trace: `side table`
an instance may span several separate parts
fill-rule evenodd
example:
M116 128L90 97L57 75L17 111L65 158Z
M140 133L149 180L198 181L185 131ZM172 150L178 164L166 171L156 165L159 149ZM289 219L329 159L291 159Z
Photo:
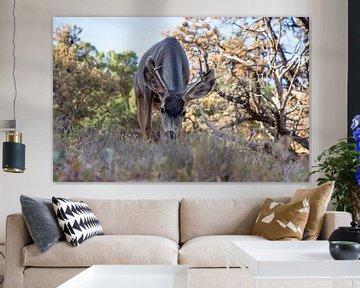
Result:
M360 260L348 260L338 261L331 258L328 248L328 241L280 241L256 242L239 242L232 242L230 250L227 268L229 272L229 263L232 258L242 269L246 270L249 277L249 282L248 287L301 287L339 287L360 288ZM268 286L270 282L275 284Z

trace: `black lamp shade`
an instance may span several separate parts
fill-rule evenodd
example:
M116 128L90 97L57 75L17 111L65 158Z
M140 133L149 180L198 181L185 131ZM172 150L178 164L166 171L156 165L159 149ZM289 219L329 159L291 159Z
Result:
M25 168L25 145L21 143L11 142L3 142L3 163L2 168L3 166L4 171L9 172L16 173L20 173L24 172Z

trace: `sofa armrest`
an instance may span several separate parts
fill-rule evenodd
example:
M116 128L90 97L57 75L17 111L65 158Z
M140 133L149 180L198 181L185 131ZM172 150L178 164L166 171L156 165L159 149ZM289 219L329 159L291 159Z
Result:
M25 268L23 265L23 248L33 242L31 237L26 227L24 219L22 214L9 214L6 220L6 241L5 252L6 256L5 265L5 275L4 288L23 288L23 277Z
M324 218L324 220L322 230L320 234L319 239L323 240L327 240L330 236L332 232L336 229L341 226L349 226L351 221L352 221L352 216L351 214L347 212L337 211L326 211Z

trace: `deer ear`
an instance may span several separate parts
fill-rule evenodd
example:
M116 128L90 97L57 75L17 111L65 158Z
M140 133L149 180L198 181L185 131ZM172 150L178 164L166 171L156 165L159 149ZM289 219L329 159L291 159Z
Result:
M164 93L167 89L165 84L161 78L161 76L159 72L155 66L155 62L151 56L149 56L146 61L144 68L144 78L147 85L151 90L158 94L160 94Z
M185 101L189 101L193 99L197 99L201 98L205 96L210 92L213 87L215 83L215 73L213 69L211 69L206 73L197 81L186 89L184 93L184 99Z

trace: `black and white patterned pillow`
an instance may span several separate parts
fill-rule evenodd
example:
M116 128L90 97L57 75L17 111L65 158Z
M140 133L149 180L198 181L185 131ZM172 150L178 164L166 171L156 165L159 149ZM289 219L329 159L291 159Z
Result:
M68 199L56 197L52 197L52 201L56 216L58 220L60 226L63 230L67 241L75 246L78 246L87 239L99 235L104 235L103 230L101 226L99 221L91 210L86 203L82 202L75 202Z

